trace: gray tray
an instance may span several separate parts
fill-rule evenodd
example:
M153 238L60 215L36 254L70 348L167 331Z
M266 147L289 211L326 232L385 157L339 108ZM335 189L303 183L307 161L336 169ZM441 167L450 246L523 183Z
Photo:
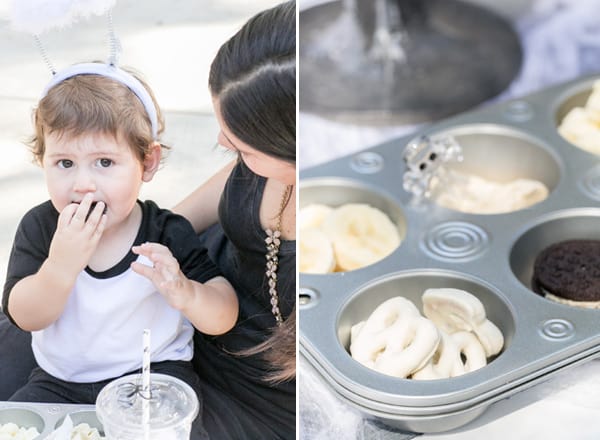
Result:
M389 256L377 263L354 271L322 275L300 274L300 351L342 399L389 425L418 432L437 432L456 428L474 419L493 403L546 379L556 372L600 355L600 311L567 306L546 300L530 290L533 262L540 251L551 243L569 239L600 239L600 157L581 150L563 139L556 131L557 124L572 106L584 105L596 77L589 77L557 86L518 100L493 105L436 123L416 133L304 171L300 173L300 208L313 202L336 206L352 202L366 202L386 212L397 225L404 238L401 245ZM391 377L370 370L352 359L347 351L350 327L369 316L376 306L392 296L404 295L421 308L421 293L431 287L452 287L466 290L476 295L485 306L488 316L504 333L504 351L484 368L456 378L430 381L416 381ZM506 214L484 215L468 214L446 209L435 204L415 205L401 186L405 168L401 154L408 143L421 134L450 134L462 145L465 159L457 168L491 177L530 177L544 182L551 192L547 199L529 208Z
M44 439L59 426L63 423L64 418L69 414L75 426L81 423L86 423L92 427L98 429L101 435L104 435L103 428L96 415L94 405L57 404L37 403L0 402L0 424L5 424L11 422L25 428L34 427L40 432L40 436L35 438L40 440Z

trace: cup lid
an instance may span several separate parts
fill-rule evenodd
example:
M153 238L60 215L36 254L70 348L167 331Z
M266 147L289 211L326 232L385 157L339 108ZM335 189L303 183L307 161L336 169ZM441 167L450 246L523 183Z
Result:
M175 427L184 424L191 424L197 415L199 408L198 398L192 388L180 379L167 375L151 373L151 395L149 399L145 397L141 387L142 380L139 374L124 376L111 382L101 390L96 401L96 411L99 419L105 427L109 424L126 430L139 431L143 429L142 424L144 408L144 401L148 402L150 431L154 432Z

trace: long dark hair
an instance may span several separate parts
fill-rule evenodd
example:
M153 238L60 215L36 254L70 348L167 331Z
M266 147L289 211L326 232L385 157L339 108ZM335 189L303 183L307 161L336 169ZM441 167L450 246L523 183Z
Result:
M242 28L221 47L212 63L209 76L209 85L212 96L219 100L222 117L226 125L235 136L250 146L270 156L295 164L296 156L296 16L295 1L288 1L259 13L247 21ZM244 356L259 354L272 366L265 379L275 383L294 379L296 370L296 307L280 326L274 328L268 338L263 343L237 354Z
M248 356L256 354L261 354L266 361L271 365L271 369L264 378L269 382L273 383L277 383L294 380L296 371L296 308L294 308L290 314L281 325L274 328L270 337L260 344L256 346L238 353L243 356Z
M209 86L212 96L219 100L221 112L225 123L235 136L252 147L266 154L292 163L296 161L296 20L295 1L288 1L261 12L253 17L232 37L222 45L212 63L209 76Z

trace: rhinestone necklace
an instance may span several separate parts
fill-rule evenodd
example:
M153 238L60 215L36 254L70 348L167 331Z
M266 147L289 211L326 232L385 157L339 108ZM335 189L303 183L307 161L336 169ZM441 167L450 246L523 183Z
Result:
M281 242L281 227L283 212L289 200L293 189L293 185L287 185L285 190L282 196L278 213L276 217L277 222L274 230L267 228L265 232L267 236L265 240L267 252L266 255L266 276L268 281L269 293L271 297L270 302L272 307L271 311L275 318L278 326L284 322L279 307L279 299L277 289L277 272L279 260L278 255Z

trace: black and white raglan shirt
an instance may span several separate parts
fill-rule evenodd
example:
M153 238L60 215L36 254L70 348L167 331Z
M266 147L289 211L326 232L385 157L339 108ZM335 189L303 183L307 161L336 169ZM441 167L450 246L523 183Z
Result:
M143 329L151 329L151 362L170 360L191 360L193 353L193 326L181 313L171 307L148 279L132 271L130 264L135 260L151 266L150 260L129 252L119 263L106 271L96 273L88 267L80 273L61 316L45 329L32 332L32 347L38 365L51 375L69 382L95 382L123 375L141 368L141 348ZM161 209L152 201L138 202L142 210L142 221L133 245L154 242L166 245L178 261L182 271L188 278L201 282L207 281L221 274L199 243L191 225L186 219L167 210ZM48 200L29 211L19 223L10 257L2 304L4 311L12 321L8 301L12 289L19 280L36 273L48 256L50 246L56 227L59 214Z

